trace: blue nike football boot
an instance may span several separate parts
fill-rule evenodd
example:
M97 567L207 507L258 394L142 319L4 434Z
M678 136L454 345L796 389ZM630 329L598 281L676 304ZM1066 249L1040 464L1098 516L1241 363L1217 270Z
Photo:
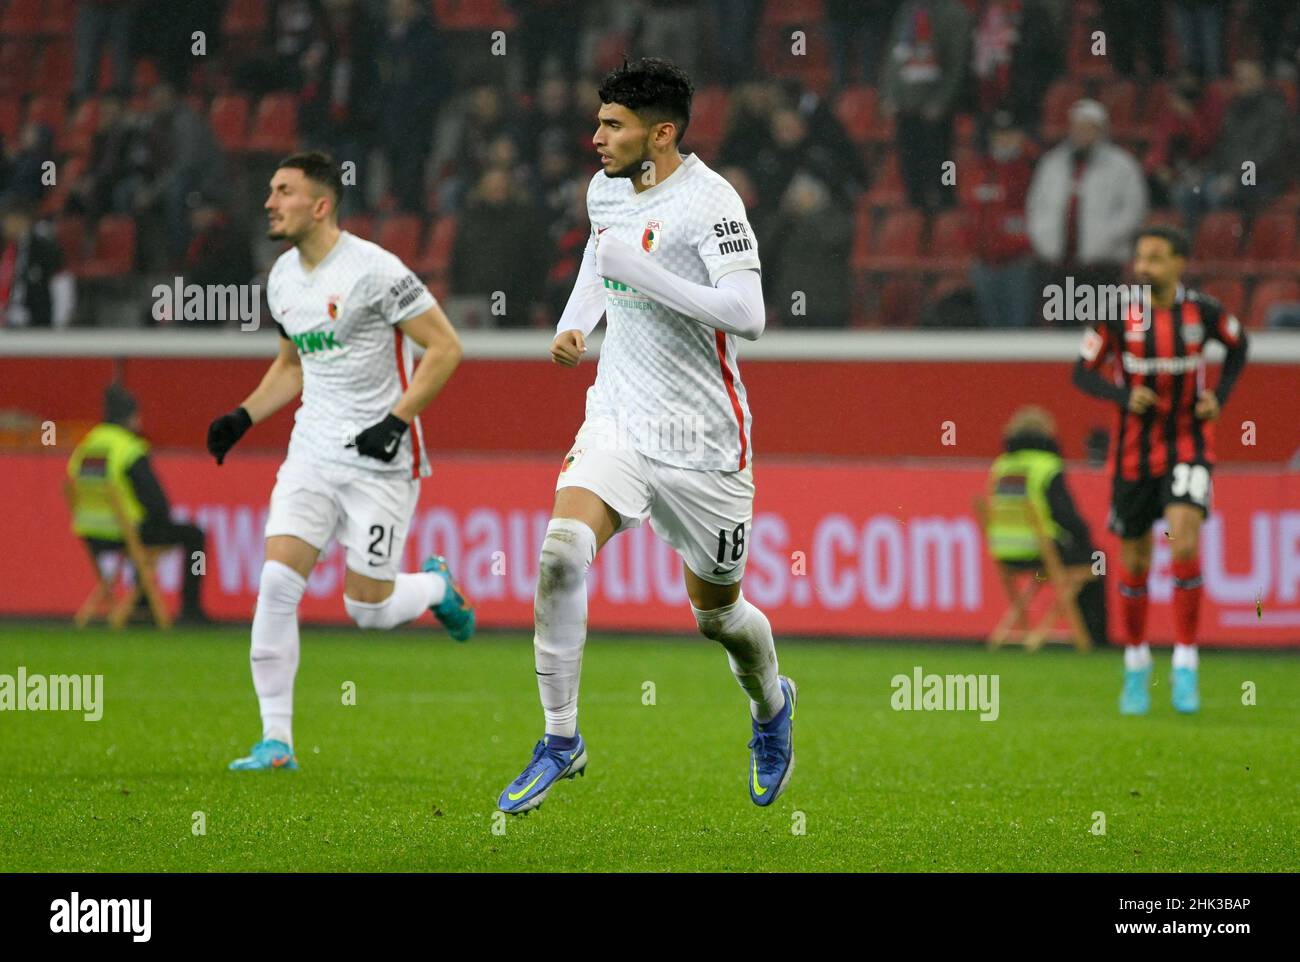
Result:
M768 723L752 722L753 737L749 744L751 751L751 762L748 781L751 799L756 805L767 806L773 803L785 789L794 770L793 733L793 719L797 696L796 686L790 678L780 675L779 680L785 696L785 704L779 713Z
M498 809L509 814L522 814L540 806L555 783L562 778L572 778L585 773L588 756L580 733L570 738L548 734L536 744L531 760L520 775L504 790L498 800Z

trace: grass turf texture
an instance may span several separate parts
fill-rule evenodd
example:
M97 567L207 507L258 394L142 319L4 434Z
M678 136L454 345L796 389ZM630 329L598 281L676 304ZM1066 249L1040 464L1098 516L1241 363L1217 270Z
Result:
M591 760L586 778L560 782L539 812L494 824L495 798L523 766L541 727L529 636L489 634L461 647L432 629L387 634L305 629L296 696L297 773L234 773L224 768L256 739L259 728L243 630L76 632L53 626L0 625L0 673L103 673L104 718L92 724L73 712L0 712L0 871L889 870L1296 871L1300 830L1300 658L1284 654L1204 654L1201 715L1181 717L1169 706L1168 652L1158 653L1151 716L1125 719L1116 712L1121 670L1118 654L991 652L969 647L779 641L783 669L798 681L797 769L788 792L767 810L753 807L746 790L749 727L745 704L718 646L702 640L593 637L585 656L580 717ZM890 708L891 678L918 665L928 673L996 673L1000 678L1000 718L981 723L976 712L896 712ZM1245 681L1257 685L1258 705L1241 704ZM192 834L193 812L206 813L206 835ZM342 705L342 685L356 683L356 705ZM1095 812L1105 812L1106 834L1091 834ZM646 681L654 681L656 705L642 704ZM806 835L793 833L802 811Z

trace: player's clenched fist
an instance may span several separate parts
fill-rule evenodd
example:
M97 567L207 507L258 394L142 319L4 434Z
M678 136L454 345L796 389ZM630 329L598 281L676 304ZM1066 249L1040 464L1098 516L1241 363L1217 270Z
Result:
M253 424L252 419L246 410L241 406L234 411L216 418L209 426L207 438L207 448L216 459L218 465L222 465L224 457Z
M354 440L355 447L360 454L386 462L391 462L398 452L402 436L408 428L408 423L390 412L383 421L359 433Z
M577 365L581 359L581 355L586 352L585 339L581 331L575 329L560 332L554 340L551 347L552 361L563 366L572 367Z
M1137 385L1131 389L1128 402L1128 411L1137 414L1142 414L1153 405L1157 406L1158 396L1154 390L1144 385Z

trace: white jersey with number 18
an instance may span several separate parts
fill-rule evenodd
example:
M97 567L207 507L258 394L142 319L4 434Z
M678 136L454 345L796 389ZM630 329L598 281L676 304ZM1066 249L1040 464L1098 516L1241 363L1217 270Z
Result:
M587 394L587 421L616 432L618 439L656 461L690 469L736 471L745 468L751 461L751 417L737 363L735 337L682 314L617 281L604 279L607 329L600 354L596 381ZM713 285L729 271L760 268L757 243L738 193L720 176L691 153L664 180L637 194L630 179L595 173L586 196L592 231L588 254L603 230L649 254L661 267L693 283Z
M289 447L288 459L366 474L414 478L429 476L430 466L418 417L413 420L392 463L364 456L345 443L361 431L385 419L407 388L414 368L413 343L396 325L431 308L436 302L423 283L397 257L373 243L342 230L336 244L312 271L304 271L296 246L277 258L267 281L267 298L274 320L297 347L303 368L302 403L296 414Z

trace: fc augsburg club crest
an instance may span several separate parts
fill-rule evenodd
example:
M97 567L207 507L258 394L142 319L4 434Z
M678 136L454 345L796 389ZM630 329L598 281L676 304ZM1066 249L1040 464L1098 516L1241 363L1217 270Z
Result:
M660 236L662 232L662 225L660 221L656 220L648 221L642 237L641 243L644 250L648 253L653 253L659 247Z
M327 312L331 321L337 320L339 303L341 299L341 295L335 294L329 297L327 304Z

